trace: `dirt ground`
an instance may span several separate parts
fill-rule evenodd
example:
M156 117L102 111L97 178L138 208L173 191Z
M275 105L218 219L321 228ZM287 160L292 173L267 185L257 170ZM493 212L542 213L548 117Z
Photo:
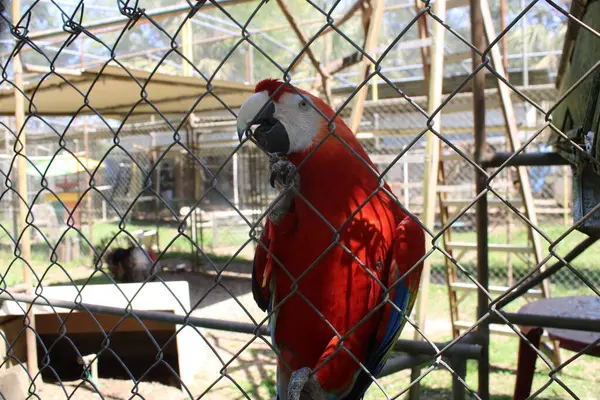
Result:
M142 398L148 400L160 400L169 399L177 400L190 398L182 393L179 389L154 382L141 382L135 390L131 381L112 379L100 379L98 389L100 394L90 385L79 382L66 382L62 387L57 384L44 383L40 384L36 383L37 388L36 393L41 400L62 400L68 398L74 400L95 400L104 398L106 400L123 400L133 398Z
M186 387L180 388L156 382L141 381L135 389L132 380L100 378L99 383L100 396L91 385L80 381L60 383L41 382L39 378L35 381L35 392L42 400L75 399L79 400L98 399L171 399L175 400L197 398L221 400L270 398L274 389L274 359L269 347L265 342L250 335L211 330L200 329L203 338L204 348L195 350L204 355L201 371L192 382L184 382ZM190 303L193 309L192 315L198 317L250 323L264 319L265 315L256 305L252 297L249 277L250 265L241 263L228 266L226 276L218 281L211 271L200 273L180 273L162 272L159 277L166 281L188 281L190 289ZM84 268L71 271L73 278L82 282L90 270Z
M170 399L174 400L196 398L216 400L255 399L271 399L275 394L275 361L272 350L264 340L250 335L212 330L200 329L203 338L204 348L197 351L204 356L201 371L192 382L185 382L186 387L182 389L155 382L141 382L134 391L132 380L100 379L100 391L104 399ZM256 305L252 296L249 275L250 264L234 264L227 268L229 274L216 282L216 276L205 273L176 273L164 272L159 276L166 281L175 281L186 280L190 286L190 303L194 310L192 315L198 317L250 323L263 321L265 315ZM42 400L67 399L85 400L102 398L93 389L78 382L72 382L64 385L64 390L59 384L39 383L36 379L36 392ZM437 330L447 330L447 321L428 321L427 334L435 334ZM413 338L413 333L408 326L402 336L406 338Z

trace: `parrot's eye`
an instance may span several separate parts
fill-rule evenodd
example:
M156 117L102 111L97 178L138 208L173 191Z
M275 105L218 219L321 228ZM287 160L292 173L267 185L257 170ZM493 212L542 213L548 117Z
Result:
M299 104L298 105L300 109L304 111L309 109L309 105L307 101L303 99L299 102Z

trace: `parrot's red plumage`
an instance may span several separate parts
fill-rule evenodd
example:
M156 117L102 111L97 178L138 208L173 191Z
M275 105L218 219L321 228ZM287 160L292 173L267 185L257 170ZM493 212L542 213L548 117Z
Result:
M418 263L425 253L424 234L422 228L402 211L387 184L381 184L376 168L355 136L339 117L330 125L320 114L315 120L314 133L307 148L298 147L305 139L296 137L310 131L304 126L296 132L288 105L298 103L299 110L304 110L302 98L307 99L328 119L336 113L320 99L278 80L264 80L256 86L256 93L265 92L275 104L274 118L282 122L290 136L290 150L286 156L297 168L300 178L299 196L294 196L293 207L276 223L268 219L255 255L253 271L253 290L256 301L262 309L275 310L271 322L273 341L280 354L278 369L278 395L280 400L287 400L287 383L292 372L305 367L313 369L326 399L360 399L372 381L357 361L376 376L380 371L414 303L420 280L421 264L400 280L404 274ZM335 136L330 136L309 156L310 151L329 133L329 126L335 126ZM302 122L311 120L303 116Z

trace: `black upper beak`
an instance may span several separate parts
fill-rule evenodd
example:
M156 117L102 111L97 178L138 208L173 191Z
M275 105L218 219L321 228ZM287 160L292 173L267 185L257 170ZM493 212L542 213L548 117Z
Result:
M270 153L285 154L289 152L290 143L288 134L283 124L274 117L275 111L275 105L271 100L254 119L249 126L255 125L259 125L253 132L248 128L242 131L238 130L238 136L241 142L244 134L248 137L253 136L260 147Z

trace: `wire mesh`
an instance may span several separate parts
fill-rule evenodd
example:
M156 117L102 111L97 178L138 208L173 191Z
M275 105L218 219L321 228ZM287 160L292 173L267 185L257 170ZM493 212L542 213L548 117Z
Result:
M597 395L597 386L584 384L590 370L600 366L592 357L600 337L584 348L563 350L561 360L534 346L535 338L506 314L531 301L524 293L511 304L502 304L546 266L558 261L565 265L550 277L552 296L583 295L599 300L600 274L593 247L575 262L566 254L586 235L577 229L598 222L598 207L570 189L599 181L580 179L586 168L598 169L598 112L584 117L581 104L563 109L577 96L588 106L600 63L598 23L591 19L600 2L567 4L549 1L508 1L510 21L480 49L469 42L468 3L448 2L448 10L437 15L431 2L360 1L188 1L174 6L164 1L24 1L11 18L12 2L1 5L2 77L0 81L0 109L4 113L5 150L0 161L0 216L2 374L15 383L1 393L3 398L215 398L274 398L278 391L276 367L290 367L267 328L287 302L300 302L325 324L340 343L322 364L309 366L316 375L341 353L370 384L365 399L397 399L422 385L424 398L459 396L487 398L467 364L489 352L493 363L516 365L516 360L494 359L499 353L516 355L516 343L544 363L528 396L582 398ZM236 121L242 101L251 95L256 82L271 76L318 94L335 109L331 116L318 109L327 133L305 158L316 157L322 143L335 141L372 173L376 186L336 225L309 202L301 184L281 193L270 186L270 160L254 139L236 140ZM344 228L374 197L389 196L423 229L432 248L392 284L381 282L363 255L354 254L340 238ZM368 318L394 303L387 297L394 287L406 283L424 261L431 264L431 288L420 292L434 307L425 326L412 314L401 336L421 339L426 345L398 342L386 367L376 375L363 356L352 353L352 335L368 326ZM576 157L576 166L530 166L525 170L538 217L534 220L524 207L518 169L507 165L485 170L474 161L472 81L477 73L486 73L486 136L489 153L511 150L496 86L508 88L522 145L515 153L546 152L553 141ZM339 248L370 277L381 298L352 326L341 330L301 291L302 282L332 248ZM296 277L261 238L278 199L287 195L306 204L331 239L317 259L308 260ZM291 277L284 297L265 314L251 296L252 258L259 253L268 253L278 271ZM455 243L475 243L478 235L475 206L487 196L490 245L512 246L520 251L489 253L489 285L477 281L478 261L475 248ZM441 28L446 38L442 104L429 111L426 90L433 58L431 32ZM434 226L425 226L428 147L431 137L440 140L443 180L437 181ZM376 171L339 135L339 120L350 126L361 88L369 92L356 136L377 169ZM562 40L591 49L569 76L563 66ZM494 318L514 334L511 338L473 339L473 332L483 332ZM489 375L492 395L507 393L502 374ZM369 45L378 6L383 7L382 34ZM118 268L144 270L137 282L125 283ZM573 137L574 122L587 121L593 136ZM477 318L474 293L486 295L485 316ZM502 74L492 52L502 46L508 73ZM540 260L530 250L532 235L540 235L543 247ZM476 172L485 173L486 189L476 193ZM452 287L471 287L458 302ZM526 54L508 56L508 49L519 44ZM457 331L449 319L472 320ZM494 19L500 14L501 3L491 3ZM290 329L303 330L307 321L297 321ZM476 52L480 64L471 66L471 53ZM301 181L304 161L296 167ZM541 36L539 29L558 32Z

